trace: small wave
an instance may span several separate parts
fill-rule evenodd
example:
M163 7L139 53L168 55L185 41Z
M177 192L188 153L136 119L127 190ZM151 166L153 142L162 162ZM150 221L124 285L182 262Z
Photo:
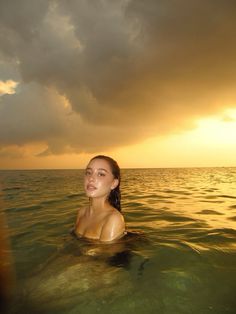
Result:
M176 190L163 190L165 193L170 194L184 195L189 196L193 194L191 193L186 191Z
M218 197L219 197L225 198L236 199L236 196L226 195L218 195Z
M221 204L225 202L223 201L217 200L213 201L209 200L199 200L200 202L211 203L216 203Z
M196 213L199 214L204 214L209 215L207 214L212 215L210 214L217 215L223 215L223 214L218 212L214 210L203 210L199 212Z
M6 208L6 211L9 212L25 211L29 211L41 209L43 207L40 205L29 205L31 206L17 207Z
M232 205L228 207L231 209L236 209L236 205Z
M209 192L214 192L218 190L219 189L214 188L210 188L212 189L204 189L204 191Z
M155 201L160 199L163 200L161 199L173 198L173 196L171 195L169 196L157 194L147 194L149 195L145 195L139 198L151 200L155 200Z
M183 246L187 246L185 247L189 248L195 252L198 252L196 253L201 254L201 251L204 251L205 249L204 247L200 245L195 243L191 243L188 241L182 241L181 244Z
M12 237L12 241L13 240L17 239L17 241L23 237L27 237L27 236L32 234L33 233L29 230L25 231L19 231L15 233Z
M172 222L182 222L195 221L194 219L189 217L183 216L171 215L167 215L165 214L161 216L161 219Z
M204 197L207 199L215 199L219 196L215 195L208 195Z
M70 199L77 198L81 196L84 196L84 194L80 193L74 193L76 194L71 194L66 196L66 198Z
M60 198L56 199L49 199L42 202L41 201L41 205L47 205L57 203L62 201L62 199L58 199Z
M210 231L206 234L202 236L198 237L197 241L201 243L212 244L218 244L218 245L226 243L231 243L235 241L236 230L228 228L224 228L220 229L215 229Z
M142 208L143 210L144 205L142 203L138 202L126 202L122 204L124 205L122 206L126 209L127 209L131 208L133 212L134 207L135 209L136 210Z
M233 217L228 217L229 220L236 221L236 216L231 216Z
M215 229L214 231L224 235L226 236L228 235L232 235L236 236L236 230L231 228L218 228L220 229Z
M21 190L22 188L23 187L15 186L17 187L13 187L3 188L2 191L10 191Z

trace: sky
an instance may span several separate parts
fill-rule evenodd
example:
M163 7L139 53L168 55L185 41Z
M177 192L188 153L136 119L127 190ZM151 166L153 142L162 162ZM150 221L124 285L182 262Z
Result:
M236 20L236 2L232 0L102 0L20 0L0 0L0 169L27 169L84 168L93 155L104 154L114 157L123 168L174 167L225 167L236 166L236 42L235 38Z

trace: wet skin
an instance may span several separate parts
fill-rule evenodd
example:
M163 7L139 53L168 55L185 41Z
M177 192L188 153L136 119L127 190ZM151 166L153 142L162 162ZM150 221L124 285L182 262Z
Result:
M118 210L111 206L107 199L111 190L115 188L119 183L118 179L114 178L109 164L106 160L97 158L89 162L85 172L84 183L84 188L87 196L89 197L90 203L88 207L79 209L76 222L75 229L76 234L90 239L99 240L105 242L109 242L117 239L123 236L125 232L125 225L123 216Z

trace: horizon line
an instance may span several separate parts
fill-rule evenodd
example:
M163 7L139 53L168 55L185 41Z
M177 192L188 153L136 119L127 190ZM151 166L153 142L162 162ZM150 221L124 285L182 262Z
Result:
M121 170L136 169L184 169L203 168L236 168L236 164L235 166L177 166L169 167L171 166L161 167L120 167ZM83 170L86 168L11 168L1 169L0 167L0 171L34 171L57 170Z

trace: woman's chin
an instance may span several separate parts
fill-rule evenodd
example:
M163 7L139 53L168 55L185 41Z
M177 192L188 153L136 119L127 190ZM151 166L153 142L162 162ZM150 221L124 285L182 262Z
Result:
M86 196L89 197L96 197L95 193L90 191L86 191Z

